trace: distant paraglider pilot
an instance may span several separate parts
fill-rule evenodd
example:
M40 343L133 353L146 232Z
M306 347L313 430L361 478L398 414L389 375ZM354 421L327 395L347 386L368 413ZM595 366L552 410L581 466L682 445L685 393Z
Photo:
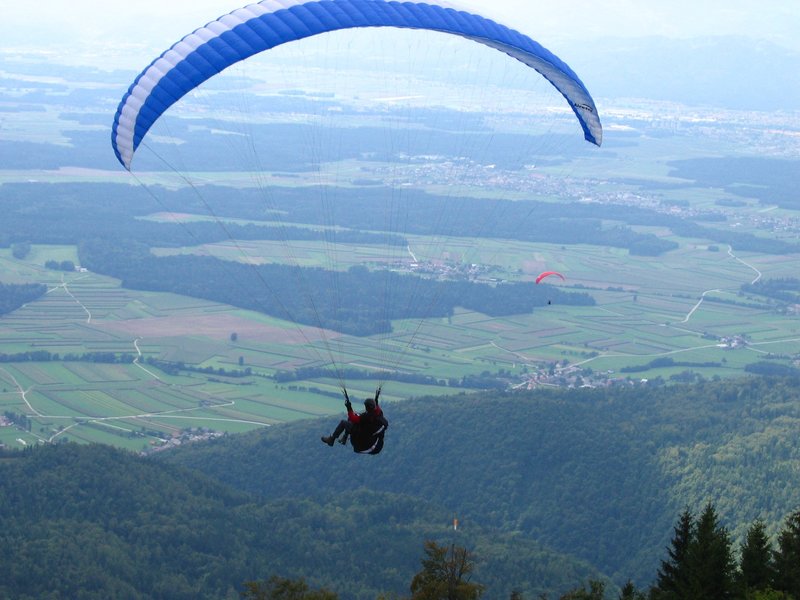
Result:
M366 398L364 402L365 411L361 413L354 413L347 391L343 388L348 419L340 421L332 435L322 437L321 441L331 446L336 442L340 435L344 434L339 443L346 444L349 436L354 452L364 454L378 454L383 448L385 432L388 426L388 422L384 416L381 408L378 403L381 387L377 387L374 398Z
M559 277L562 281L566 281L565 277L560 273L556 271L545 271L536 277L535 282L537 285L544 279L551 276L555 276ZM553 301L548 298L547 305L551 305Z

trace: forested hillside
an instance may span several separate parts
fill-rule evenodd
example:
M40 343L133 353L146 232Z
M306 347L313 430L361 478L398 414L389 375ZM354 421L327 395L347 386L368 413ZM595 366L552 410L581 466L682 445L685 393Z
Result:
M198 474L107 447L67 445L43 447L0 457L0 598L53 599L161 598L166 599L238 598L244 582L274 576L305 579L312 585L333 589L342 599L374 600L381 594L406 595L413 575L419 570L425 540L468 545L477 557L476 579L487 586L486 598L507 598L515 587L533 598L544 592L569 589L602 575L585 563L556 553L516 534L485 530L472 523L464 533L453 534L450 524L453 516L442 508L408 496L351 489L344 480L318 501L299 497L266 502L214 482Z
M372 599L383 593L403 595L419 566L424 540L463 544L477 555L476 580L487 587L485 599L508 598L514 589L531 599L546 591L552 597L607 575L620 587L631 577L642 590L654 582L682 509L713 503L736 548L750 526L760 518L773 540L791 512L800 509L800 450L795 442L800 418L800 384L797 380L755 378L666 388L548 391L419 399L385 407L390 423L385 452L375 457L359 456L338 445L331 449L318 440L335 425L335 418L300 422L188 446L144 458L102 446L55 445L2 455L0 462L0 596L20 598L74 598L80 589L84 598L236 598L244 581L273 577L305 578L312 586L329 588L345 599ZM457 533L450 527L454 516L460 521Z
M376 457L360 457L339 446L332 449L320 443L318 437L331 431L336 421L308 421L182 449L164 459L197 468L217 479L266 498L307 497L328 500L343 489L366 487L374 491L399 492L424 498L459 515L465 523L513 531L590 562L622 584L629 576L644 586L653 580L677 514L686 506L698 507L711 500L737 540L754 519L762 518L773 535L789 513L800 507L800 449L796 443L800 416L800 384L797 380L751 379L662 388L546 391L423 399L385 408L390 422L384 453Z

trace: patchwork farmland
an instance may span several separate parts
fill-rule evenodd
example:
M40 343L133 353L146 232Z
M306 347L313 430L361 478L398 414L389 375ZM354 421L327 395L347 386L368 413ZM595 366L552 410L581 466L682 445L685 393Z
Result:
M594 372L617 373L627 367L642 367L658 357L671 357L707 377L740 375L746 365L766 356L788 356L800 353L800 326L795 320L740 297L737 289L757 276L791 277L793 263L770 255L739 256L689 243L659 259L630 256L614 249L487 241L464 255L465 240L437 240L437 252L446 255L458 248L467 260L482 260L499 267L508 279L529 279L544 265L569 273L564 287L588 291L597 299L596 307L546 306L525 315L497 318L459 309L448 319L397 321L391 334L355 337L295 324L221 304L176 295L125 290L116 280L91 273L58 273L41 267L50 256L74 256L74 248L35 247L31 259L19 260L0 249L0 267L5 281L46 283L49 291L40 299L0 318L0 352L6 355L44 350L59 356L57 361L0 363L0 410L29 419L27 428L0 427L0 443L15 446L62 439L110 443L141 451L156 447L188 430L195 436L241 431L290 420L339 413L340 380L333 376L279 384L271 376L300 368L335 364L339 368L388 369L425 375L451 387L386 381L384 397L390 402L413 396L470 391L453 384L465 376L502 371L521 382L548 365L590 367ZM279 260L280 245L252 242L260 260ZM69 359L87 353L109 353L126 361L110 364ZM680 365L646 369L635 377L667 377L686 369ZM355 398L372 392L375 380L346 380ZM746 336L747 347L735 348L719 343L720 338ZM151 362L181 363L188 368L169 374ZM412 242L423 248L424 239Z

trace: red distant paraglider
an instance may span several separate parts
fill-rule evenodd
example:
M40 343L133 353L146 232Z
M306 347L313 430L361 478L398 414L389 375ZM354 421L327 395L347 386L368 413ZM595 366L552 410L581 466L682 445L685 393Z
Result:
M536 277L535 283L538 284L547 277L552 276L556 276L560 277L562 281L565 281L565 277L561 273L554 271L545 271Z

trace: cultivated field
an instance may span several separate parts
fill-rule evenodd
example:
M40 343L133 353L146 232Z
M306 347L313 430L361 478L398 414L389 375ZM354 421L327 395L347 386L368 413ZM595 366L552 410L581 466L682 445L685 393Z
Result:
M575 364L614 379L625 369L669 357L679 364L629 373L632 380L674 376L689 368L705 377L741 375L748 364L764 360L788 366L800 352L798 313L780 314L762 301L739 295L740 285L762 278L798 277L797 257L736 251L708 240L677 237L666 227L633 227L678 243L679 248L656 258L630 256L627 250L589 245L531 244L518 241L408 235L409 248L365 244L333 246L323 242L230 241L193 247L155 249L156 255L195 253L255 264L273 262L341 269L363 264L375 269L415 260L497 267L481 277L530 282L541 270L559 270L568 278L552 285L593 295L596 307L548 305L528 314L497 318L461 309L450 318L395 321L392 333L360 338L309 327L204 300L122 289L118 281L92 273L64 273L43 268L46 260L79 261L73 246L34 246L24 261L13 258L10 248L0 248L0 283L46 283L47 295L0 318L0 355L43 351L59 354L58 360L0 362L0 412L29 418L29 427L0 426L0 443L13 446L65 439L106 442L135 449L150 448L188 428L234 432L311 416L340 414L342 382L359 398L371 392L379 381L321 379L278 384L271 376L311 365L420 374L456 385L464 377L503 373L516 386L530 385L536 374L566 375ZM2 140L39 143L52 154L47 166L0 168L0 183L140 183L150 190L205 185L304 188L312 194L333 185L349 193L363 185L392 185L398 200L409 186L455 199L464 196L513 200L627 202L639 207L681 206L724 213L727 219L703 225L796 242L796 228L771 229L767 219L797 221L794 213L735 195L736 188L711 188L671 177L670 160L760 153L743 147L742 115L735 114L729 124L719 113L698 126L681 106L638 104L602 107L607 136L603 148L588 150L562 98L553 90L509 90L482 77L466 88L463 82L440 83L367 71L343 77L323 68L274 69L268 63L248 72L265 104L242 117L219 93L198 94L148 137L160 153L176 152L178 168L213 141L224 153L236 143L265 142L249 135L269 124L324 125L281 138L287 152L307 150L281 167L263 168L257 156L231 171L208 158L188 173L171 173L162 161L141 152L135 179L113 162L108 146L109 98L105 91L81 109L85 122L77 122L73 104L60 106L61 89L49 94L46 110L26 108L12 88ZM421 395L470 391L459 386L421 385L386 380L383 395L390 402ZM180 214L167 204L146 218L164 222L210 220L210 214ZM108 364L63 358L101 352L127 357L125 363ZM522 169L506 170L491 157L531 156ZM182 363L188 368L170 376L148 360ZM575 151L554 140L575 129ZM221 104L211 125L201 118L217 98ZM280 112L289 90L298 111ZM385 147L375 142L373 127L385 131ZM766 129L759 135L773 141L786 137ZM323 98L300 90L334 90ZM720 200L740 202L736 208L720 207ZM338 151L345 139L356 151ZM274 148L267 144L263 158L273 158ZM74 166L76 155L85 156L84 166Z
M293 324L219 304L180 296L123 290L116 280L90 273L62 273L42 268L45 260L76 260L75 248L35 246L24 262L11 257L9 250L0 250L0 280L8 282L43 282L50 288L44 297L0 318L0 352L7 354L44 350L61 355L106 352L137 359L130 364L104 364L81 361L21 362L0 363L0 407L30 419L30 431L0 426L0 442L12 446L62 439L106 442L134 449L153 447L191 427L197 436L208 430L233 432L290 420L341 412L337 378L277 384L270 375L304 366L330 365L425 374L443 381L502 369L520 380L549 364L579 364L599 372L617 372L627 366L643 365L658 357L717 365L691 368L707 377L740 375L744 366L768 355L794 355L800 352L800 326L796 318L746 306L747 299L738 295L738 287L759 277L793 277L793 260L769 255L741 255L723 249L713 252L701 241L680 239L681 249L657 258L631 257L625 251L594 246L570 246L449 238L434 241L412 236L411 250L428 260L458 255L464 261L500 266L508 277L527 280L546 267L568 274L564 288L580 286L597 298L597 307L547 306L526 315L496 318L460 309L452 318L395 322L392 334L360 338ZM463 390L387 381L384 394L388 402L425 394ZM238 377L195 371L169 375L146 362L148 358L184 363L195 369L251 370L251 376ZM286 261L282 243L249 242L246 251L263 260ZM343 262L380 262L386 249L357 247L352 255L339 248ZM667 377L687 368L678 365L634 373L633 378ZM371 392L377 381L345 381L356 399ZM745 335L749 343L737 349L724 346L719 339ZM323 243L312 250L321 256Z

